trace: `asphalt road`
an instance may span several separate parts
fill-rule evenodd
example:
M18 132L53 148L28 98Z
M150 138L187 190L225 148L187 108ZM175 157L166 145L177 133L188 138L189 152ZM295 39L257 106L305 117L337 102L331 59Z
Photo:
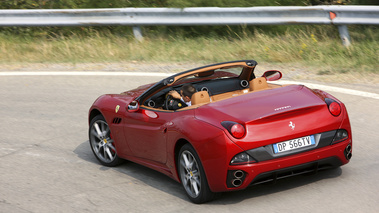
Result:
M105 93L119 93L146 83L157 81L162 77L99 76L0 76L0 212L217 212L355 212L379 212L379 143L377 138L379 114L379 99L369 98L333 92L331 93L345 103L348 109L352 126L354 146L353 157L350 163L339 168L322 172L312 176L301 176L283 180L275 185L262 185L242 191L221 194L217 200L201 205L192 204L187 198L180 184L159 173L134 163L128 162L116 168L108 168L100 165L91 152L88 141L88 130L87 115L89 107L98 96Z

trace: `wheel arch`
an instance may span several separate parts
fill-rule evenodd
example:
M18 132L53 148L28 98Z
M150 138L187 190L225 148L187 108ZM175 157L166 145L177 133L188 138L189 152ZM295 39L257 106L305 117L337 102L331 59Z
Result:
M102 113L97 109L92 109L89 114L89 118L88 122L90 123L94 117L96 117L98 115L102 115Z
M243 150L231 141L225 133L223 129L204 121L197 119L183 119L179 122L183 122L182 126L189 126L191 127L190 131L185 131L180 134L174 134L179 137L171 136L178 139L172 147L171 152L174 157L169 159L169 164L176 169L173 172L173 177L179 182L181 182L179 175L178 166L179 161L178 160L180 149L186 144L190 144L193 148L199 158L205 173L206 180L211 191L216 192L226 191L226 179L229 162L233 155ZM198 134L190 134L195 132Z
M193 148L193 145L187 140L183 138L178 139L175 145L174 152L174 160L175 172L176 170L175 174L175 178L180 182L181 182L180 179L178 172L178 158L180 150L185 144L190 144Z
M112 142L112 138L109 124L106 121L104 117L100 111L96 110L92 110L89 116L90 120L88 133L89 135L89 141L91 149L93 153L99 162L103 165L109 167L113 167L119 165L125 161L117 155L117 151L115 147L115 141ZM98 125L95 131L91 131L95 123L100 122L98 121L106 123L104 124ZM99 146L100 143L104 144ZM100 151L101 148L104 151ZM105 151L107 149L110 151ZM103 155L99 153L103 153Z

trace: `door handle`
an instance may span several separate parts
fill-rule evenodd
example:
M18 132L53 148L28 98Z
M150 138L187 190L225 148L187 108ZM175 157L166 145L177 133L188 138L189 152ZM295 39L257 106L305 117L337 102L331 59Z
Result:
M167 133L168 127L173 125L174 123L171 121L168 122L163 125L163 131L162 131L164 134Z

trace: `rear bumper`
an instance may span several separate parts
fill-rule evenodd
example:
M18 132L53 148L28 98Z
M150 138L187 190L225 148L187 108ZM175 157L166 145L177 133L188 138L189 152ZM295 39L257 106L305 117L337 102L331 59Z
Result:
M351 152L352 140L349 138L348 140L332 145L293 155L270 160L260 162L246 165L232 166L228 166L227 176L225 177L226 187L224 190L220 189L219 191L230 191L243 189L251 185L255 185L268 182L274 182L277 180L297 175L308 173L313 173L322 170L338 167L349 162L347 155L346 149L349 145L350 156L351 158ZM245 174L241 178L238 172L239 179L234 176L235 171L241 171ZM237 186L233 183L239 183Z
M262 173L256 176L252 182L250 184L251 186L266 183L276 183L276 181L282 179L298 175L305 174L310 174L315 173L319 171L338 167L344 164L337 158L335 157L331 157L329 158L328 158L312 162L302 164L282 169L280 169L268 172Z

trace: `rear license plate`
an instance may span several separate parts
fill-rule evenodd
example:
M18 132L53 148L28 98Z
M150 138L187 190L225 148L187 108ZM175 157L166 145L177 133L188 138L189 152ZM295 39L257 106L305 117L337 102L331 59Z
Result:
M274 153L279 153L287 151L299 149L305 147L310 146L315 144L314 136L312 135L310 136L308 136L295 139L278 143L274 144L273 143Z

